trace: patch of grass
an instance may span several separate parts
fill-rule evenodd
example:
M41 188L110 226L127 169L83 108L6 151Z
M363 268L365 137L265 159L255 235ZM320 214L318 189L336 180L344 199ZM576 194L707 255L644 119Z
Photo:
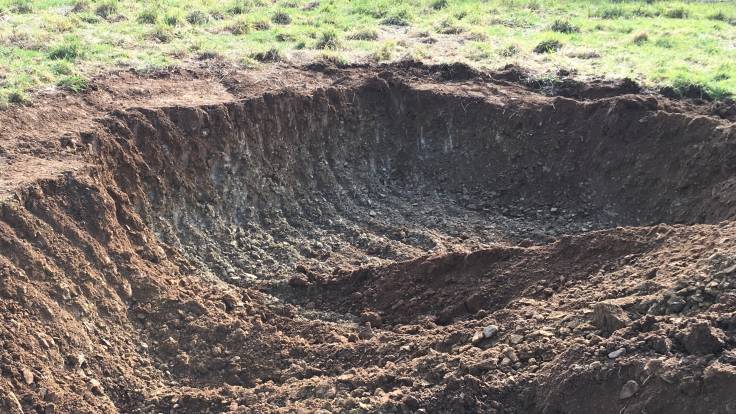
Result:
M448 0L433 0L431 4L432 9L436 10L440 10L445 8L448 7Z
M683 7L674 7L676 8L672 8L665 11L664 16L669 18L678 19L684 19L688 17L688 11Z
M461 33L465 31L465 29L456 19L452 18L445 18L437 23L436 28L437 33L444 34L457 34Z
M731 15L726 14L723 10L719 10L708 15L708 19L717 21L726 22L732 22L736 21L736 18L735 18Z
M57 86L62 88L76 93L80 93L86 90L89 86L89 81L85 78L79 75L69 75L63 77L57 81Z
M31 100L27 93L21 90L17 89L10 89L6 94L5 98L9 103L14 104L25 105L30 104Z
M388 61L392 59L394 51L396 48L396 42L392 41L384 41L380 46L372 55L373 59L377 61Z
M669 49L674 47L674 44L672 40L668 37L661 37L656 40L654 44L658 47L662 48Z
M136 22L143 24L155 24L158 19L158 14L156 10L152 9L146 9L141 12L137 17Z
M647 42L648 42L649 38L647 33L645 32L640 32L635 35L634 35L631 42L637 45L641 45Z
M326 63L332 64L337 67L345 67L349 65L348 60L342 55L338 53L334 52L323 52L319 58Z
M598 17L604 19L612 19L627 18L629 15L624 7L618 6L608 6L595 11L592 15L594 17Z
M176 14L167 14L163 19L163 23L169 26L176 26L180 23L182 19L181 19L180 15Z
M174 37L174 33L170 26L162 24L157 24L153 29L148 32L146 38L163 43L168 43L172 41Z
M71 61L84 55L84 51L82 45L78 37L72 36L66 36L61 43L58 44L51 48L48 54L49 58L55 60L60 60L62 59Z
M322 32L316 45L316 49L327 49L334 50L340 48L340 40L338 35L335 30L327 30Z
M682 97L698 98L705 99L723 99L733 95L723 88L692 79L684 76L674 78L671 86L676 94Z
M106 19L117 13L118 9L118 3L113 0L108 0L100 3L95 7L95 14L101 18Z
M557 19L553 23L550 27L550 30L556 32L567 34L576 33L580 32L580 28L577 26L569 22L569 21Z
M187 22L193 25L202 25L207 24L210 20L210 15L204 11L195 9L189 12L186 17Z
M406 26L410 25L412 18L411 13L405 8L398 8L390 11L382 20L382 24L386 25L401 26Z
M269 21L264 19L258 19L251 22L251 24L252 28L257 31L267 31L271 29L271 25Z
M369 27L365 27L355 30L357 31L352 32L348 35L348 39L353 40L371 41L379 39L379 32L375 28Z
M13 0L10 4L10 11L14 13L21 14L27 14L33 12L33 5L31 0Z
M536 45L533 49L534 53L540 54L551 53L559 51L563 46L563 45L559 40L555 39L548 39L542 41Z
M239 17L233 20L225 26L225 30L230 33L234 35L244 35L250 32L250 25L247 19L239 16Z
M286 25L290 24L292 20L290 15L287 13L283 11L278 11L272 15L271 20L273 23L282 25Z
M254 53L249 56L257 61L262 62L277 62L283 60L283 56L281 51L277 47L272 47L264 51Z
M513 44L511 44L499 50L498 54L504 57L512 57L517 55L521 52L521 48L517 45Z

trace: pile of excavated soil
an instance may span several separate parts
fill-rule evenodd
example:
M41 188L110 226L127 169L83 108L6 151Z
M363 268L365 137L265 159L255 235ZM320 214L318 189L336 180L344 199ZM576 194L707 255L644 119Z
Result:
M246 73L224 68L142 76L124 72L97 81L93 90L81 96L46 95L34 106L0 112L0 413L35 413L734 413L736 402L736 126L707 105L638 93L634 84L579 85L550 96L520 82L517 70L483 75L460 66L438 67L403 65L338 69L317 64L309 68L278 67Z

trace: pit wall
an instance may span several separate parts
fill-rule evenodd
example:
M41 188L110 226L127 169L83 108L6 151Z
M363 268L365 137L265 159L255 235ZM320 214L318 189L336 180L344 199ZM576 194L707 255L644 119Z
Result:
M437 191L469 198L491 194L500 202L584 210L616 224L647 224L657 222L714 222L733 217L733 168L728 161L736 152L733 129L713 119L657 111L657 100L633 95L582 103L566 98L521 102L437 93L375 79L358 88L318 90L313 96L282 94L220 105L192 108L136 109L115 114L104 120L109 136L87 136L105 170L111 171L136 207L164 241L178 247L202 246L203 236L231 234L248 225L271 227L275 221L322 223L352 204L366 206L374 193L389 191Z

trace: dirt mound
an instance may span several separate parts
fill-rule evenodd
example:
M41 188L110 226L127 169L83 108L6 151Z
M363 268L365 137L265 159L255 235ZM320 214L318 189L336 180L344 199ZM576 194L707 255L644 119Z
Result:
M266 73L221 73L216 81L199 72L146 79L124 74L99 86L82 102L70 102L70 117L22 134L35 108L3 114L15 123L3 130L0 181L0 345L0 413L428 412L732 412L736 407L736 242L734 238L734 128L726 121L658 96L622 94L614 88L574 85L567 97L541 95L506 74L481 74L459 66L431 68L404 65L362 68L284 68ZM178 87L187 92L191 103L166 94ZM213 95L201 92L211 82ZM148 84L160 97L145 93Z

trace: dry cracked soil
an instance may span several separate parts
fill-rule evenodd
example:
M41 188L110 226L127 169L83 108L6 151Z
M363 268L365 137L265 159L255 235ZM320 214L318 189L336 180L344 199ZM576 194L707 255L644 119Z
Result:
M459 65L431 67L406 62L392 65L338 68L325 64L278 66L245 72L224 66L148 74L121 72L97 80L83 96L48 91L31 106L0 111L0 412L4 414L107 413L736 413L736 129L729 111L705 102L673 100L644 91L631 83L565 83L551 91L535 88L517 68L483 74Z

